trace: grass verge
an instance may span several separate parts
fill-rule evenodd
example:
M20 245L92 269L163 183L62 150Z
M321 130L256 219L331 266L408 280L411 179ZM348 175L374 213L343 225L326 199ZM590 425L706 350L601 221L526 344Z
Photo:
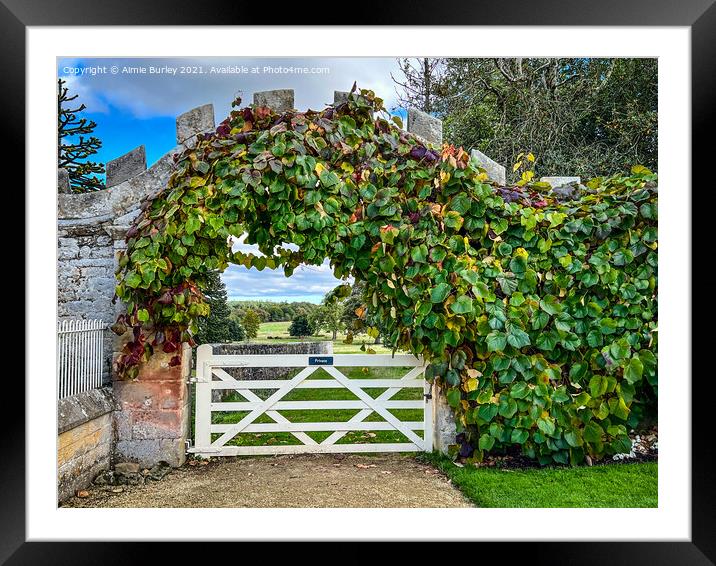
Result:
M657 462L597 465L590 467L560 468L553 467L519 469L476 467L468 465L461 467L457 466L447 457L435 453L419 455L419 459L432 464L445 473L460 490L478 507L511 508L515 507L530 508L589 508L593 507L620 508L658 507L658 466Z

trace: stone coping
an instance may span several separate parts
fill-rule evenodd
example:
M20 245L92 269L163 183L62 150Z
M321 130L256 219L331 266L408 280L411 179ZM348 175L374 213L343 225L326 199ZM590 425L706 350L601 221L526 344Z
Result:
M79 393L75 395L58 400L57 404L58 418L58 434L60 434L117 409L118 407L113 394L111 386L103 386L103 387Z

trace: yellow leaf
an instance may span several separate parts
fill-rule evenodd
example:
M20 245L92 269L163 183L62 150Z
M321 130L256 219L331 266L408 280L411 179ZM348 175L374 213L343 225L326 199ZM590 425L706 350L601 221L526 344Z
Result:
M465 383L465 389L468 393L477 389L478 383L477 379L473 378L469 378Z
M513 165L513 167L512 171L515 172L522 166L522 162L520 160Z
M322 163L318 162L317 162L315 166L315 171L319 176L324 169L325 171L325 168Z
M528 161L533 162L535 161L535 157L530 151L527 156Z

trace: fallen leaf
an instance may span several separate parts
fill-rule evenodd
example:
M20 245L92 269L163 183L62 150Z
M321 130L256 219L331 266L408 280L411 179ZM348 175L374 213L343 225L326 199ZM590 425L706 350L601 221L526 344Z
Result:
M79 490L76 492L76 496L80 498L88 498L89 496L89 492L85 490Z
M355 467L362 469L374 468L378 467L374 464L366 465L367 464L362 464L358 463L360 464L355 464Z

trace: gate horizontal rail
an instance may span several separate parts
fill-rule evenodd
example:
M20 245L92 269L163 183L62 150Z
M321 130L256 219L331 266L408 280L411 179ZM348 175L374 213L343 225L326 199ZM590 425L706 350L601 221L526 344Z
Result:
M204 456L219 456L310 453L432 451L432 403L429 385L424 378L424 362L413 355L346 354L327 356L297 355L214 355L211 345L201 345L197 351L195 445L189 452ZM298 374L288 379L263 380L235 379L224 368L246 368L279 367L300 369ZM279 411L359 410L346 421L293 422ZM235 436L248 433L259 435L269 433L290 433L302 443L291 445L227 445ZM378 367L409 368L400 378L361 379L349 378L337 368ZM336 443L351 431L399 431L406 442ZM289 393L299 389L336 389L351 392L355 398L347 400L283 400ZM246 401L212 402L212 390L236 390ZM423 409L423 420L402 421L391 413L392 409ZM212 414L233 412L248 413L237 417L238 423L212 423ZM399 400L392 399L400 390L423 388L423 399ZM317 442L308 432L332 432L327 438ZM309 379L319 368L328 373L327 377ZM274 423L255 422L262 415L269 417ZM375 398L365 389L384 389ZM252 390L274 390L260 397ZM384 420L366 420L374 414Z

